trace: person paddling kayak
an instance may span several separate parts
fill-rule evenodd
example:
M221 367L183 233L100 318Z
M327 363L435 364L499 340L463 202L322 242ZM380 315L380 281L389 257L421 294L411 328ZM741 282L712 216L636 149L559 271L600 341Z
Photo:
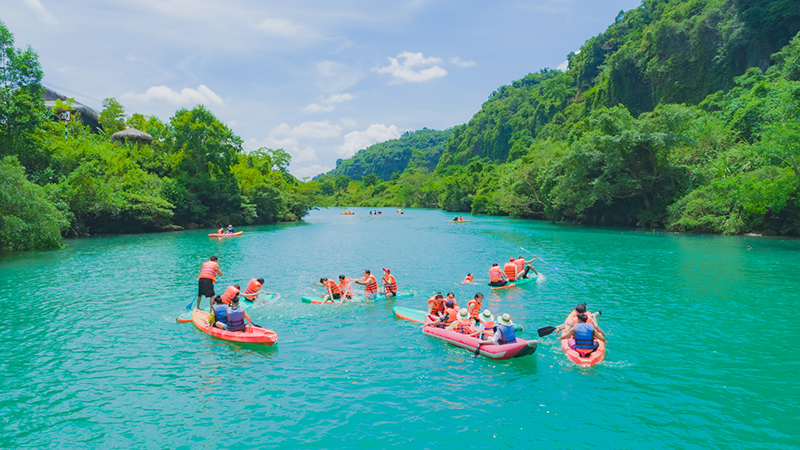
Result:
M493 264L489 271L490 275L490 279L489 286L494 287L504 286L509 283L505 279L502 271L497 263L493 263Z
M562 340L568 339L569 347L579 353L580 356L585 358L599 347L599 341L608 342L605 338L592 324L588 323L588 316L584 313L580 313L576 315L577 321L572 327L565 329L557 339Z
M211 256L209 261L202 264L200 275L198 277L198 291L197 304L196 308L199 309L202 297L209 297L209 307L215 295L214 288L214 283L216 280L216 276L222 276L222 273L217 262L218 258L215 256Z
M371 299L375 299L377 295L377 282L375 277L371 273L369 269L364 269L364 277L360 280L354 280L355 283L365 286L365 301L369 301Z

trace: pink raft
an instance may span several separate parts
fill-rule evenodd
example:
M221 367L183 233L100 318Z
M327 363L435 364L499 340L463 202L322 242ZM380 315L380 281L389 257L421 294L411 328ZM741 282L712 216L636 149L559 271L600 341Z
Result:
M495 345L483 344L480 348L480 354L496 360L505 360L530 355L536 352L538 341L528 341L517 337L515 343L502 345ZM479 339L441 328L425 326L422 331L427 335L444 341L454 346L470 350L474 352L478 345L478 340Z

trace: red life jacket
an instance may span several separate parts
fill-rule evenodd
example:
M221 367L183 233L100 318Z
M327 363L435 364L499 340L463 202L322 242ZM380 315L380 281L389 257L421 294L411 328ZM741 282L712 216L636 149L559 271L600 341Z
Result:
M217 262L213 261L210 261L203 263L200 274L197 279L206 278L210 279L214 282L216 282L216 276L219 272L219 268Z
M257 292L261 289L262 285L255 279L251 279L243 295L243 296L249 300L251 300L255 298Z
M503 280L501 273L501 270L499 266L492 266L490 269L490 282L501 281Z
M229 286L224 294L221 296L221 300L222 300L224 304L229 305L231 301L234 296L238 296L240 292L239 289L238 289L233 286Z
M340 291L338 286L335 281L329 279L325 281L326 289L329 288L332 294L340 294Z
M516 277L516 267L515 263L509 262L504 265L504 270L506 277L509 281L515 281Z

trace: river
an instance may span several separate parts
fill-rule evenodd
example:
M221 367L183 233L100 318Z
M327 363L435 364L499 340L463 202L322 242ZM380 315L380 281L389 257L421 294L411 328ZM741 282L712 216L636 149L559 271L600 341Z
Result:
M307 448L452 448L456 446L496 448L796 448L800 431L800 359L796 350L800 332L794 323L800 302L800 241L780 238L706 236L583 227L480 216L465 224L449 224L452 213L409 209L401 216L386 208L382 216L369 216L367 208L353 208L357 215L342 216L337 209L313 211L303 222L242 228L243 236L220 240L207 237L208 230L67 240L67 249L2 255L3 351L0 448L214 448L298 445ZM577 367L566 359L553 335L542 338L534 356L496 362L423 335L418 325L394 318L391 306L423 307L433 291L454 291L461 305L481 290L492 313L508 313L527 330L520 336L534 340L536 328L559 324L575 305L586 300L590 310L602 310L600 321L609 341L605 362L590 368ZM223 275L216 290L257 277L266 278L266 290L279 292L282 298L250 311L255 321L279 333L276 347L256 348L219 341L175 320L195 294L200 264L216 254ZM366 267L380 277L382 267L392 268L401 290L415 292L413 298L367 304L311 305L300 303L300 296L322 292L309 283L321 276L358 276ZM487 280L489 264L526 254L521 247L545 259L534 264L543 276L533 285L494 294L485 287L458 284L468 272Z

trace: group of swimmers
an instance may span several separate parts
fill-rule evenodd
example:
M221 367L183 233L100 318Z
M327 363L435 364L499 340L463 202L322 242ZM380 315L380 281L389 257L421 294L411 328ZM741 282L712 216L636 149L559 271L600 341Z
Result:
M200 309L200 303L203 297L208 297L210 301L210 308L209 325L230 331L246 331L245 320L253 323L240 301L241 296L248 302L253 302L261 292L265 282L264 278L251 279L245 290L241 293L241 287L238 283L228 287L222 295L216 295L214 285L217 276L222 276L217 256L211 256L209 260L202 264L201 271L198 277L198 287L197 308Z
M352 283L354 283L365 286L364 296L364 300L367 301L374 299L379 295L385 295L386 299L388 300L397 295L397 281L389 268L383 268L383 278L382 278L384 290L379 291L377 281L375 277L368 268L363 271L363 278L354 280L344 275L338 275L339 282L325 277L320 278L320 284L316 284L326 289L326 293L323 297L323 302L331 302L351 300L355 297Z

